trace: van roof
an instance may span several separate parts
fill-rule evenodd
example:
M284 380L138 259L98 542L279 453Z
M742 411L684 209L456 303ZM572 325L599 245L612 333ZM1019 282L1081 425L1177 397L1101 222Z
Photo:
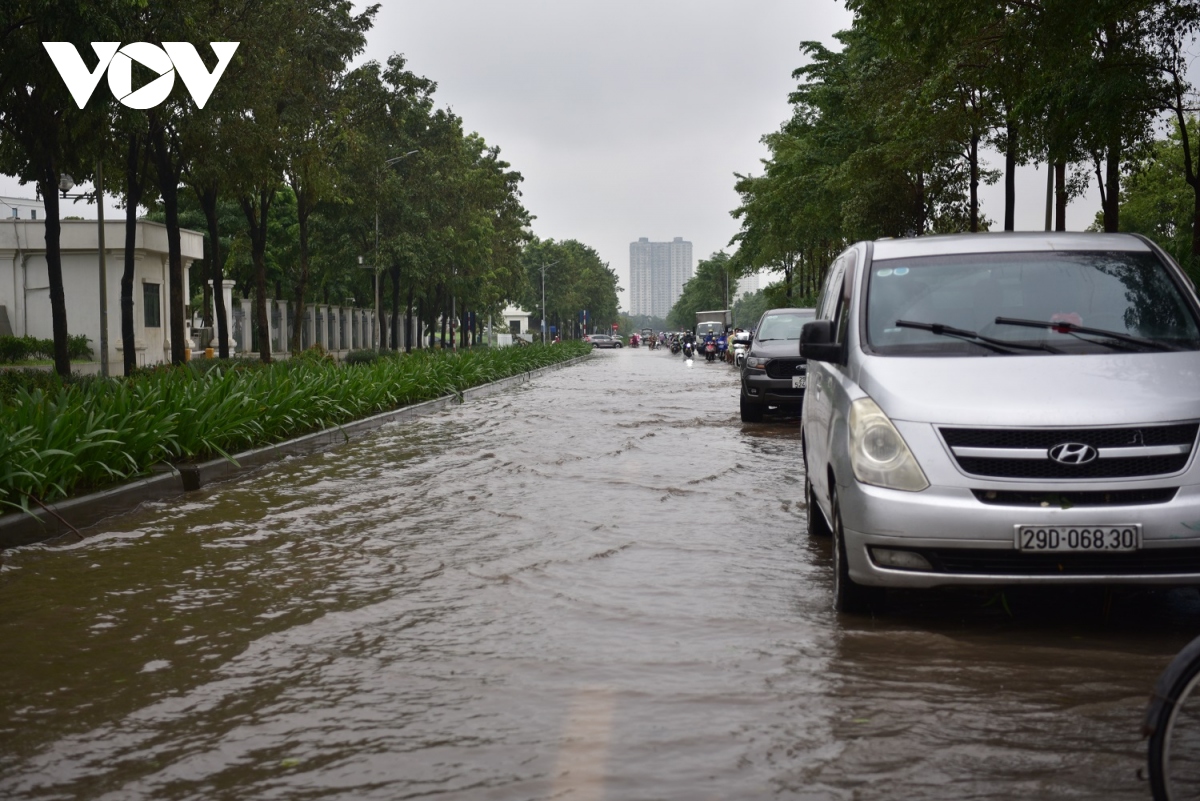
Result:
M1049 251L1126 251L1149 252L1151 249L1144 240L1130 234L1078 232L986 232L988 233L934 235L900 239L881 239L875 241L873 258L877 260L966 253Z

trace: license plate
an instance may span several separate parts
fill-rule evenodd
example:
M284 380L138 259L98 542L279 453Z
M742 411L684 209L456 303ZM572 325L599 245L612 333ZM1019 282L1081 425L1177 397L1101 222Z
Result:
M1037 552L1129 552L1139 550L1142 544L1142 524L1121 525L1077 526L1043 526L1019 525L1015 527L1015 546L1018 550Z
M806 389L806 375L797 375L792 377L792 389Z

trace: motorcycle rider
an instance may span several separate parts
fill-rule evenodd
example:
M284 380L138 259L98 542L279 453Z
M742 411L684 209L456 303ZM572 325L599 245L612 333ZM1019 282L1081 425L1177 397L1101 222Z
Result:
M683 343L685 350L690 347L691 352L694 353L696 341L694 331L685 331L683 338Z

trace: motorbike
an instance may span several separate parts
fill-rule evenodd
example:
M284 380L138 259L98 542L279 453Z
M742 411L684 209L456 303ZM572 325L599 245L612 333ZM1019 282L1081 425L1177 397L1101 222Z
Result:
M685 342L682 347L682 351L685 358L689 360L693 359L694 351L694 347L693 343L689 342Z
M728 343L727 337L723 335L716 340L717 350L717 358L722 361L727 361Z
M732 349L732 357L734 366L741 368L745 360L749 342L742 341L734 341Z
M682 347L678 339L672 339L670 345L670 351L672 355L677 355L682 351Z
M704 346L705 357L707 362L715 362L717 351L717 346L715 342L710 340Z

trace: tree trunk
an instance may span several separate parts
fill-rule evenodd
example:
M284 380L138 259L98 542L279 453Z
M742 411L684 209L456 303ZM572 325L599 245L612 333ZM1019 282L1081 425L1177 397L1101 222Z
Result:
M449 331L449 324L451 317L451 312L446 306L444 293L441 299L442 300L441 329L441 337L440 341L444 349L449 344L447 336Z
M1055 183L1055 231L1066 231L1067 192L1066 187L1066 163L1063 159L1054 163Z
M978 232L980 229L978 189L979 183L979 160L978 156L979 136L973 132L970 140L969 153L970 191L969 228L970 232Z
M390 274L392 285L391 290L391 351L398 351L401 345L400 340L400 270L399 264L395 264L390 267Z
M413 326L413 312L414 300L412 284L410 280L407 296L405 323L404 348L406 353L411 353L413 344L414 333Z
M1106 192L1103 216L1105 232L1119 232L1119 199L1121 146L1119 139L1115 137L1109 146L1106 161Z
M58 170L52 161L45 164L38 181L38 188L43 198L45 207L45 221L44 232L51 307L55 370L60 377L67 378L71 373L68 345L69 336L66 311L60 247L61 227L59 215L58 180Z
M1009 119L1006 126L1007 131L1005 161L1005 214L1004 231L1015 231L1015 200L1016 190L1015 179L1017 148L1017 125L1013 120Z
M272 362L269 324L267 313L265 251L267 232L267 220L273 189L259 189L253 196L243 197L240 202L247 219L251 244L251 254L255 275L256 329L259 341L259 352L261 361L266 364Z
M126 165L126 207L125 240L120 305L124 376L130 376L136 368L136 343L134 313L134 285L136 262L135 258L137 214L143 191L144 182L139 169L139 156L142 148L136 135L130 135L128 144Z
M926 231L928 226L928 218L926 204L926 198L925 177L923 171L919 171L917 178L917 188L919 209L918 216L918 225L917 236L923 235ZM806 282L802 278L802 285L804 285L806 290L805 295L810 294L808 290L811 280ZM810 279L812 276L805 276Z
M303 189L296 191L297 203L299 250L299 275L295 291L296 316L291 339L290 349L292 353L299 353L303 350L302 339L306 310L305 299L309 278L308 220L310 211L307 193Z
M212 250L214 257L212 265L213 298L218 346L218 355L222 360L230 357L228 342L230 329L228 317L229 311L225 308L223 282L223 260L220 249L219 222L217 207L218 194L216 186L212 185L197 193L207 223L209 238L213 244ZM250 321L246 321L243 337L247 336L250 329Z
M173 163L164 132L159 127L154 134L154 150L160 193L164 208L168 250L171 357L172 364L182 364L185 359L185 300L184 296L178 197L179 177L179 167Z

